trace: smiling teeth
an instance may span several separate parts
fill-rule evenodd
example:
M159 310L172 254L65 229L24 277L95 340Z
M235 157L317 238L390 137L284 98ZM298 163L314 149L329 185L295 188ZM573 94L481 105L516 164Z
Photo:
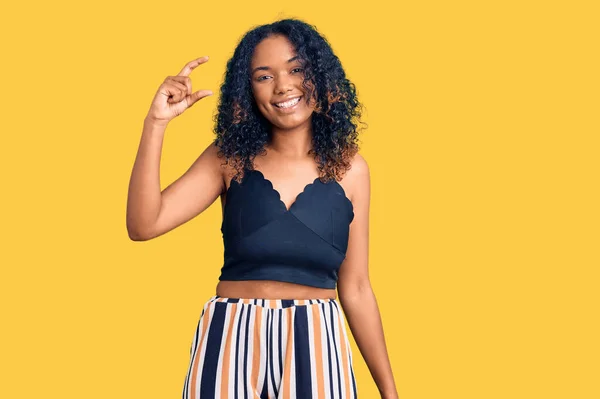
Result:
M298 103L300 98L301 97L298 97L296 98L286 102L276 104L276 106L280 107L281 108L288 108Z

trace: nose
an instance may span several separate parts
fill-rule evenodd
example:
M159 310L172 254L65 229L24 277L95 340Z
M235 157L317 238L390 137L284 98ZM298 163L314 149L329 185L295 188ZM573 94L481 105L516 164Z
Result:
M293 89L293 81L292 77L286 74L276 76L275 81L274 90L276 94L281 95L288 91L294 90Z

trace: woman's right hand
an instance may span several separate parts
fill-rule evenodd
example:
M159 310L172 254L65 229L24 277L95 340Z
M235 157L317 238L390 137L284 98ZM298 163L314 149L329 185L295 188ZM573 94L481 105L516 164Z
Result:
M166 125L172 119L181 114L199 100L214 93L209 90L202 90L192 93L192 84L189 75L194 68L208 61L208 55L188 62L177 76L168 76L159 88L152 102L146 119L154 123Z

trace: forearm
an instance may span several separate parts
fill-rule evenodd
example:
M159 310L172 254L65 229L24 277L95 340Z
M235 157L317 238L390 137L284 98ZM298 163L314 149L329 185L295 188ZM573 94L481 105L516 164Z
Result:
M354 338L376 384L383 398L397 398L398 396L387 351L382 323L380 314L375 296L370 285L368 287L349 294L340 294L340 302Z
M157 219L161 205L160 170L160 159L166 125L157 124L145 119L141 138L137 154L132 171L128 189L127 212L126 222L129 235L133 240L141 240L145 234Z

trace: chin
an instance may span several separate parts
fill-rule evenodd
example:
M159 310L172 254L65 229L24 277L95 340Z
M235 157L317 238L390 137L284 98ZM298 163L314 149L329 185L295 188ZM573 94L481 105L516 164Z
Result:
M308 117L301 118L285 121L281 119L276 119L271 121L271 123L275 126L280 129L293 129L311 122L311 115L308 115Z

